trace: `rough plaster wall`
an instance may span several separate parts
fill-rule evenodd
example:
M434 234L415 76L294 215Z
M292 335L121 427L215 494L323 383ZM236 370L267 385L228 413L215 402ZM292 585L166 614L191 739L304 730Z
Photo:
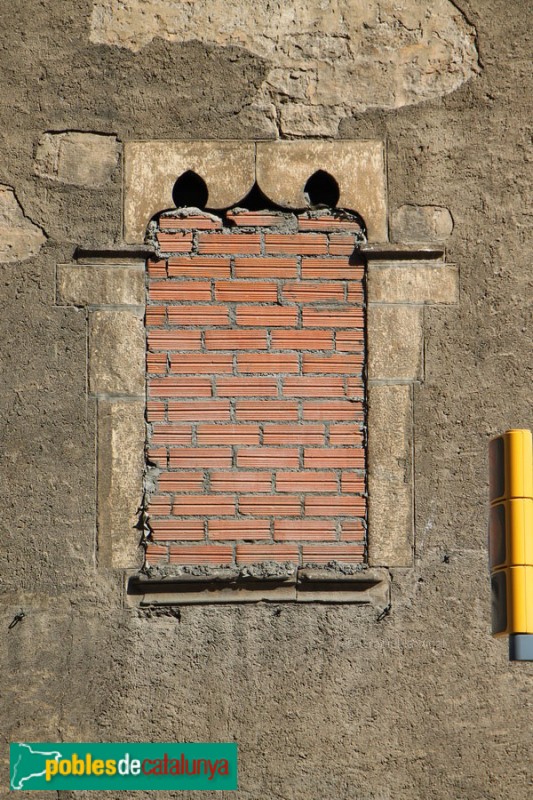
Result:
M267 71L264 60L239 49L156 41L137 53L88 42L91 2L3 0L0 10L1 50L0 181L13 188L25 215L49 235L36 258L0 265L2 366L0 393L2 446L7 454L0 480L2 500L0 574L2 740L236 739L241 746L241 798L396 800L530 798L532 665L508 665L505 642L490 640L486 544L486 448L488 436L509 426L531 426L531 270L527 247L532 216L527 194L530 163L530 38L525 21L529 5L525 0L464 0L463 9L477 30L483 73L453 94L414 107L358 114L340 125L341 137L382 137L387 140L390 207L439 205L450 209L455 225L449 244L449 260L461 266L460 308L426 309L426 383L415 392L417 556L414 570L394 573L392 613L379 623L370 609L260 606L185 608L178 617L140 615L121 606L120 577L94 568L94 408L85 396L85 322L82 311L54 307L54 265L70 260L76 244L108 247L120 241L120 178L112 174L104 191L52 181L34 174L34 150L45 132L74 130L113 134L119 138L259 136L267 130L266 117L244 117ZM0 797L7 797L7 763L2 760ZM10 631L7 626L22 605L27 617ZM77 800L84 795L64 792L61 800Z
M127 3L116 0L95 0L91 21L91 42L109 44L137 51L158 36L173 42L199 41L208 45L239 47L264 59L268 65L268 72L253 102L253 111L264 113L281 134L304 135L335 135L340 121L353 113L375 108L391 109L414 104L451 92L478 72L475 30L449 0L437 0L429 5L421 0L311 0L287 0L258 3L251 0L131 0Z
M46 236L41 229L25 216L12 188L0 184L0 262L7 263L22 261L37 255L46 240Z

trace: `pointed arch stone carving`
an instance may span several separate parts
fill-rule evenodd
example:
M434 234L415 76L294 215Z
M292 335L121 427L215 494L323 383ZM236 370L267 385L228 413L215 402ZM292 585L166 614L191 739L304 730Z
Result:
M208 189L208 208L218 210L235 206L247 195L255 183L272 203L291 210L304 208L309 204L303 192L308 179L318 171L323 170L333 177L339 186L339 206L357 212L365 220L369 242L384 242L388 240L385 165L383 142L375 140L339 141L307 140L270 142L210 141L186 142L167 141L129 142L124 145L124 237L128 244L142 244L148 223L155 213L173 206L172 191L177 178L190 169L204 180Z
M143 444L145 436L144 341L143 322L145 297L144 268L152 247L143 245L146 230L153 215L173 206L172 191L178 176L191 169L205 181L209 192L208 203L221 209L234 206L247 196L255 182L275 205L291 209L304 207L303 192L308 178L321 169L333 177L339 186L339 205L360 214L366 225L369 240L358 248L366 264L368 438L368 566L375 568L412 566L414 543L414 395L425 376L424 350L426 306L459 302L459 270L446 261L444 241L435 234L420 236L419 224L411 236L403 230L400 242L389 243L384 143L377 141L302 141L278 142L133 142L125 144L124 241L114 250L77 251L75 262L57 266L57 304L86 308L88 327L88 392L97 406L98 496L98 538L97 563L104 568L134 570L140 563L138 512L143 490Z

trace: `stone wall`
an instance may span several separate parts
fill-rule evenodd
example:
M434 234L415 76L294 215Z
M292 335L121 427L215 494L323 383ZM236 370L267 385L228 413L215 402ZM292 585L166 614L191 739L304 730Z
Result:
M240 798L351 799L365 800L529 797L532 736L528 703L532 666L508 664L506 642L491 640L486 544L488 438L509 427L531 427L530 232L530 48L526 1L465 0L455 3L332 3L329 18L318 3L289 4L284 23L272 3L272 26L244 1L227 5L228 30L213 7L213 24L196 24L204 3L5 2L1 6L0 245L2 373L0 405L3 458L0 569L0 613L4 632L2 733L6 741L236 740L240 749ZM153 213L172 206L168 199L127 217L122 194L130 182L128 151L147 152L156 139L173 165L180 143L204 140L214 146L263 140L263 164L278 163L271 184L283 187L283 171L305 171L295 151L369 140L379 143L388 205L381 208L371 245L407 243L414 258L398 258L391 247L368 259L369 340L391 346L389 357L367 354L376 371L369 381L369 420L382 480L391 484L374 509L384 514L386 535L368 557L388 575L391 593L377 604L269 602L131 606L125 579L141 562L135 487L120 482L140 465L128 460L144 440L143 397L125 382L119 352L132 361L124 342L142 340L143 234ZM410 338L390 338L394 320L413 323ZM1 753L0 797L8 796L7 749ZM428 241L446 250L445 259L423 255ZM398 548L387 550L393 520L398 522ZM248 176L254 151L238 173ZM271 156L294 145L291 158ZM369 437L369 480L375 464ZM281 32L278 43L269 38L272 27Z

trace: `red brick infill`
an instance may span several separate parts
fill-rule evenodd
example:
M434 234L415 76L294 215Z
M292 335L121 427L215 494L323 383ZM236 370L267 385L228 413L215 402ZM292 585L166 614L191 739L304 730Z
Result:
M155 234L161 258L148 261L147 350L149 436L147 454L158 487L151 494L147 513L151 532L146 551L147 564L235 566L266 561L291 562L299 566L333 562L361 563L365 556L366 520L364 342L364 268L356 252L362 229L352 214L324 212L292 213L231 211L222 219L181 210L161 215Z

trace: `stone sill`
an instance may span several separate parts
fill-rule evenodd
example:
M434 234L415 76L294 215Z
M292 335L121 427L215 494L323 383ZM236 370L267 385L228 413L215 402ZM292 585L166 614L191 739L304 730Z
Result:
M368 604L382 608L388 606L390 590L390 577L388 571L383 569L366 569L350 574L319 568L301 568L291 575L259 577L243 576L232 570L220 570L214 575L195 575L187 573L165 577L152 577L138 573L129 577L127 581L127 598L130 606L141 607L173 605L256 602L294 602L340 604Z
M386 243L362 244L357 250L368 260L398 260L441 259L445 254L445 249L443 245L435 244L414 244L404 245L385 242Z
M438 244L429 244L423 243L406 245L384 242L382 243L368 243L360 244L357 248L357 252L361 253L367 260L415 260L422 259L427 260L442 259L445 254L445 246ZM130 263L135 260L143 262L152 257L158 257L152 245L126 245L108 249L89 249L77 248L74 255L74 259L84 264L101 263Z
M74 259L79 262L84 264L103 263L130 263L136 261L146 262L147 259L155 256L155 251L153 247L149 245L124 245L108 248L96 248L86 249L77 247L74 254Z

